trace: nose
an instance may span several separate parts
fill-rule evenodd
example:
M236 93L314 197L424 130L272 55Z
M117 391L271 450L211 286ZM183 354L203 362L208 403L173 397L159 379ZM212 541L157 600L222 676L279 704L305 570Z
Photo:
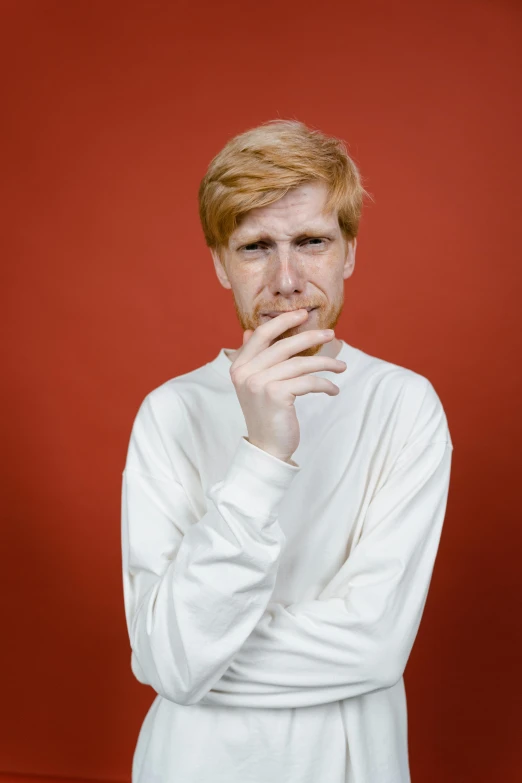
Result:
M302 264L294 251L290 248L288 249L278 248L272 257L270 262L269 283L270 292L272 296L277 296L288 297L294 295L300 295L304 290L306 282ZM289 307L284 309L294 309Z

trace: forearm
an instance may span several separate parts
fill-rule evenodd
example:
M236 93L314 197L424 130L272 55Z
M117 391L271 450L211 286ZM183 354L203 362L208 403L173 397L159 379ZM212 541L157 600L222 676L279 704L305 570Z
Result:
M201 703L233 706L286 708L315 705L353 697L392 685L402 676L419 627L430 583L445 513L451 457L451 446L437 442L418 455L418 467L422 484L422 499L412 491L393 498L394 488L391 484L374 503L367 520L367 534L355 548L320 600L302 602L285 606L272 602L221 678L204 698Z
M356 696L391 685L396 671L391 661L387 662L375 638L363 630L354 613L350 613L342 598L326 601L316 601L284 607L279 604L270 604L256 627L235 656L224 674L203 699L201 703L233 706L287 708L318 705Z

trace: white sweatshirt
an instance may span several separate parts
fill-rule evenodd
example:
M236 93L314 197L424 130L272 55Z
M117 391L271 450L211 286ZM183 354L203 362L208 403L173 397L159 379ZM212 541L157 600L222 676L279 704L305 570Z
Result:
M223 348L213 361L158 386L144 398L134 421L122 477L122 556L124 600L133 675L157 693L141 727L132 763L132 783L407 783L410 779L408 760L407 711L403 673L418 630L431 579L446 508L453 447L443 406L432 384L424 376L368 354L343 341L339 357L347 362L345 373L315 372L341 387L338 396L314 393L295 398L301 437L291 465L248 443L245 420L230 376L231 361Z

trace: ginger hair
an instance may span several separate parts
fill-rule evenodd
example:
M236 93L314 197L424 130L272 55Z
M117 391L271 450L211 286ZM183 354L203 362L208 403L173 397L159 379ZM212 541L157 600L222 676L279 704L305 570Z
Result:
M309 182L324 182L329 190L325 210L336 210L341 230L348 239L357 237L364 197L372 198L363 186L358 167L349 156L344 141L310 128L297 120L272 120L233 137L212 160L200 184L198 195L200 219L207 247L218 249L227 246L230 236L248 211L273 203L292 189Z

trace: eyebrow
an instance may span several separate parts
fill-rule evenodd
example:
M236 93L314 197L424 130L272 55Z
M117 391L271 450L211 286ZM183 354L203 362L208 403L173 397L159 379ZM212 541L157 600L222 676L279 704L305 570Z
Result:
M291 238L292 241L302 238L309 237L316 237L331 234L332 229L325 226L318 226L314 228L312 227L305 228L295 233ZM264 232L263 234L256 234L240 236L234 240L233 244L236 249L242 245L263 242L272 242L274 238Z

